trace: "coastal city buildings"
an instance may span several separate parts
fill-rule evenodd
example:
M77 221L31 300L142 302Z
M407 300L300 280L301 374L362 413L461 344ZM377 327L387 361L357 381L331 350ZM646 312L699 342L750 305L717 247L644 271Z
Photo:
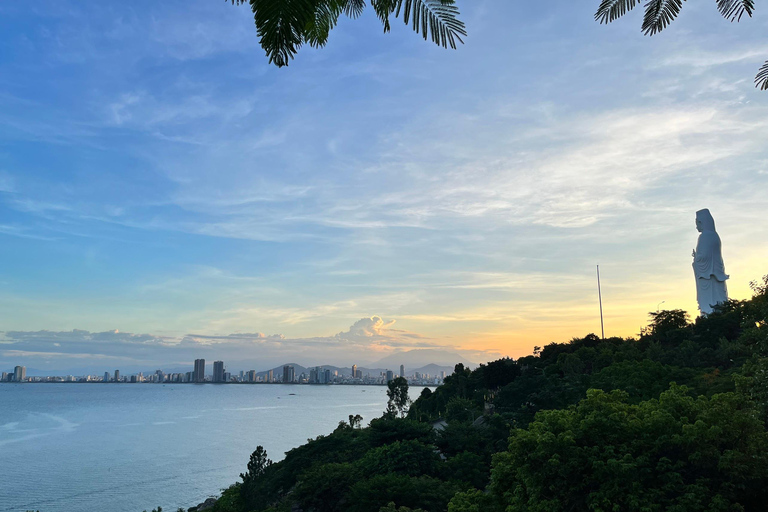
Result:
M222 383L226 382L224 374L225 374L224 363L221 361L214 361L213 366L213 377L212 381L215 383Z
M199 383L203 383L205 380L205 359L196 359L194 363L194 382Z
M27 377L25 366L16 366L13 372L2 372L0 382L96 382L100 383L115 382L138 383L221 383L246 384L261 383L282 383L320 385L385 385L398 376L395 371L387 369L366 370L365 377L363 370L356 365L347 370L334 367L326 367L318 366L307 368L292 364L288 364L278 367L281 373L275 378L274 369L262 371L252 370L242 370L235 374L227 372L223 361L213 361L213 375L205 376L205 359L195 359L192 371L171 371L167 373L160 368L145 376L141 371L122 378L117 368L112 375L108 370L103 375L63 376L41 376ZM419 386L441 385L447 374L446 370L439 370L440 376L413 371L410 375L406 375L404 364L399 366L399 375L406 379L410 385Z
M282 383L293 383L295 379L295 370L294 366L287 365L283 367L283 376Z

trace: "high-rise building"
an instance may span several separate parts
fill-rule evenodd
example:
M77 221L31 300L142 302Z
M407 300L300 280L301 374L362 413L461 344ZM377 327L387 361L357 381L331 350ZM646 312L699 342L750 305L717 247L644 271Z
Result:
M4 382L8 380L8 376L7 372L2 372L0 379L0 381L2 381Z
M388 383L394 379L394 372L390 370L387 370L386 373L386 382Z
M242 369L239 373L239 377L241 382L244 381L245 377L245 373Z
M26 377L26 367L22 366L16 366L14 370L14 381L17 382L21 382L25 381Z
M247 381L250 382L256 382L256 370L251 370L247 372Z
M220 383L225 382L224 375L224 363L221 361L214 361L213 366L213 383Z
M270 383L274 382L274 370L268 370L266 373L265 377L265 381Z
M116 382L120 382L120 374L119 370L115 370L114 375L114 381Z
M352 365L352 378L357 378L357 365Z
M400 377L404 377L404 365L401 364L400 367L400 371L399 375Z
M295 367L288 365L283 366L283 383L293 383L295 379Z
M203 383L205 380L205 359L196 359L194 363L194 382L199 383Z
M110 374L109 372L105 372L103 380L103 382L109 382L110 378Z

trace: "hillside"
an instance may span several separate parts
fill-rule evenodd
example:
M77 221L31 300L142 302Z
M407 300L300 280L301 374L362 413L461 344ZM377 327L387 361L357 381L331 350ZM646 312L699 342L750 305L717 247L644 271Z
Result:
M363 429L354 417L331 433L288 452L283 460L272 464L260 447L253 455L241 480L225 491L213 510L220 512L465 512L613 510L630 511L763 511L768 497L768 275L749 301L730 301L708 316L691 322L685 312L676 310L651 313L651 322L638 339L601 339L593 335L547 346L520 360L500 359L471 370L460 366L433 392L425 388L404 419L387 412Z

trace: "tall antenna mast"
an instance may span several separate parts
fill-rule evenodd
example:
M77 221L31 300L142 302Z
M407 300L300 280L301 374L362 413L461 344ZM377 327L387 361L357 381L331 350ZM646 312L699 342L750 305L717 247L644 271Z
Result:
M601 327L602 339L605 339L604 329L603 316L602 302L601 293L600 278L599 269L599 265L597 265L597 275L598 291L599 299L600 313Z

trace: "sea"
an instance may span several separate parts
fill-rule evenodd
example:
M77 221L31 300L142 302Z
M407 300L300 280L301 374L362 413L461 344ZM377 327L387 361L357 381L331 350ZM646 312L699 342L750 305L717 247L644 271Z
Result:
M160 506L167 512L196 505L237 481L255 448L262 444L273 461L282 460L285 452L317 436L330 433L351 415L360 414L365 424L382 414L386 406L386 387L342 385L319 386L269 384L241 385L58 383L0 384L0 511L72 512L81 511L141 512ZM414 400L423 388L411 388L410 392Z

